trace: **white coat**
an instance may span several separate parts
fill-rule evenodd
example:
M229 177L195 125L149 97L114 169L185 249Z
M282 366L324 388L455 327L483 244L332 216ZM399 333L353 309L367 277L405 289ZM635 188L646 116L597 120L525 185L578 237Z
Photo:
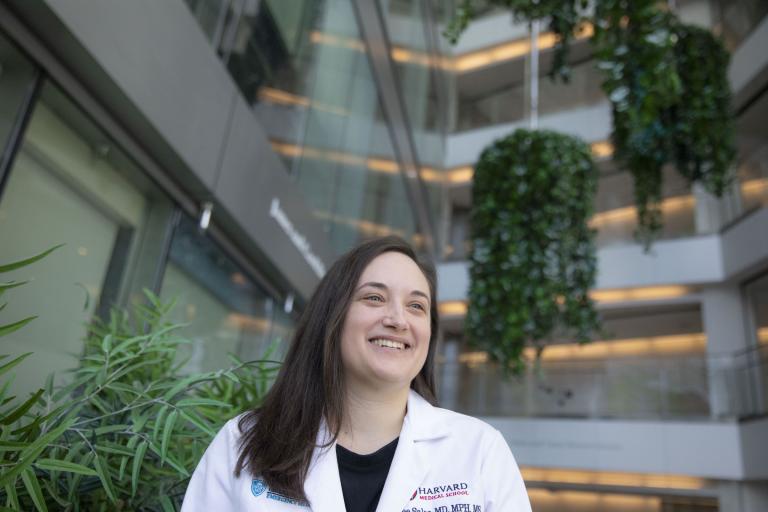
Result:
M412 390L408 399L408 408L393 461L376 512L530 512L531 508L520 472L506 442L498 431L480 420L450 411L434 407ZM345 508L337 463L335 443L328 448L315 450L304 487L310 505L302 504L270 491L262 481L244 472L236 478L233 472L238 456L239 431L236 417L222 428L206 451L191 479L182 506L182 512L226 512L231 511L286 512L344 512ZM318 440L324 439L328 432L322 427Z

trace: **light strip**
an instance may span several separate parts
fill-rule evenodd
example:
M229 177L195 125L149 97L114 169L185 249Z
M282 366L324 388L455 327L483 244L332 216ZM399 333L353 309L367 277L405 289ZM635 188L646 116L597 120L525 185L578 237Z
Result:
M313 101L305 97L297 95L281 90L268 87L263 87L259 89L259 97L260 101L265 101L276 104L296 106L300 106L306 108L314 108L318 110L327 112L346 117L351 113L348 110L328 104Z
M501 62L519 58L526 55L531 51L530 38L525 37L487 48L450 57L437 57L428 53L397 46L392 48L390 54L392 59L397 62L414 64L426 67L439 67L448 71L463 73ZM345 37L318 31L314 31L309 35L312 43L338 47L360 52L365 52L365 46L362 41L356 38ZM557 42L557 36L551 32L544 32L539 35L538 44L540 50L546 50L554 47ZM594 30L592 24L583 24L576 32L576 40L581 40L592 36Z
M628 487L655 488L689 490L700 490L709 487L709 482L705 479L683 475L653 474L622 472L608 472L562 469L553 469L522 466L521 471L524 480L528 482L537 482Z
M589 222L589 226L596 229L599 229L607 224L633 222L636 220L637 210L635 206L627 206L597 213L593 215ZM665 216L693 210L695 206L695 197L691 195L670 197L662 200L660 207Z
M768 193L768 178L764 178L762 179L755 179L743 181L740 186L742 193L745 197L745 199L755 199L760 196Z
M349 226L367 236L379 236L396 235L401 237L405 236L404 231L395 229L387 225L374 223L374 222L361 219L355 219L333 215L324 211L315 211L314 215L318 218L338 224Z
M661 510L662 504L661 498L656 496L646 496L610 493L599 493L587 491L565 490L552 490L536 488L529 488L527 492L533 508L545 508L549 510L609 510L613 512L619 512L654 511Z
M446 170L446 181L453 185L460 185L469 183L473 180L474 170L472 166L461 166ZM614 145L609 141L598 141L589 145L593 156L596 160L602 160L611 156L614 151Z
M439 303L438 308L439 314L446 317L457 316L465 316L467 311L467 303L464 301L447 301Z
M690 287L674 285L660 286L630 288L618 289L597 289L589 292L590 297L599 304L605 304L623 302L662 300L682 297L693 294L696 290ZM450 316L465 315L467 310L467 303L460 300L458 301L446 301L439 304L440 313Z
M276 141L271 141L272 146L275 151L285 156L294 158L305 157L330 161L343 164L365 167L373 171L383 172L393 174L399 172L399 166L395 160L383 158L368 158L344 152L298 145ZM463 184L471 182L474 172L472 166L462 166L442 171L432 167L420 167L420 175L423 180L431 182L446 182L452 184ZM604 152L611 143L605 142L597 142L592 145L593 152Z
M613 359L627 357L666 355L679 355L695 353L703 353L706 349L706 336L702 333L636 338L607 341L594 341L583 345L575 343L551 345L547 345L540 358L544 361L561 361ZM460 354L458 361L471 367L475 367L486 363L490 360L486 352L474 351ZM536 358L536 348L528 347L524 349L525 358L532 361Z
M768 345L768 327L762 327L764 328L759 328L757 332L758 341L760 344L764 344Z
M660 286L617 289L602 289L592 290L589 295L592 299L601 304L621 302L660 300L676 298L692 294L694 291L691 287L671 285L669 286Z

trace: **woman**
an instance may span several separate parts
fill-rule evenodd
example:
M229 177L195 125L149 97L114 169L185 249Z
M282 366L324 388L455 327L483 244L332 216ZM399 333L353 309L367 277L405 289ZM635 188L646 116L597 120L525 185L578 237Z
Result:
M181 511L297 511L310 509L315 512L441 512L445 511L498 512L531 511L523 482L510 450L498 431L476 419L435 407L434 368L438 319L434 268L419 262L410 246L397 237L387 237L365 242L340 258L321 281L303 313L280 374L261 407L227 423L210 445L190 481Z

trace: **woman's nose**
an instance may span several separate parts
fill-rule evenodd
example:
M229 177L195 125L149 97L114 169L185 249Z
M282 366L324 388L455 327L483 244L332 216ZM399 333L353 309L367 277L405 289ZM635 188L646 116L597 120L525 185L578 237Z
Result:
M402 308L395 306L388 308L388 309L383 319L383 324L384 326L393 328L398 330L402 330L406 329L408 325L405 319L404 313Z

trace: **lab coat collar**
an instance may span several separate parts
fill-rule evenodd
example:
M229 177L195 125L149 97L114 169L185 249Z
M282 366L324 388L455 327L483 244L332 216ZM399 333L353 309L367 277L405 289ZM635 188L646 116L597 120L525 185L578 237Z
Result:
M447 436L449 432L441 421L439 411L414 391L410 390L408 399L407 412L394 457L377 509L381 511L403 510L426 475L428 469L426 448L420 445L427 441ZM326 423L323 421L318 432L317 443L304 486L307 497L314 512L320 512L345 510L336 454L336 442L329 444L330 436Z

